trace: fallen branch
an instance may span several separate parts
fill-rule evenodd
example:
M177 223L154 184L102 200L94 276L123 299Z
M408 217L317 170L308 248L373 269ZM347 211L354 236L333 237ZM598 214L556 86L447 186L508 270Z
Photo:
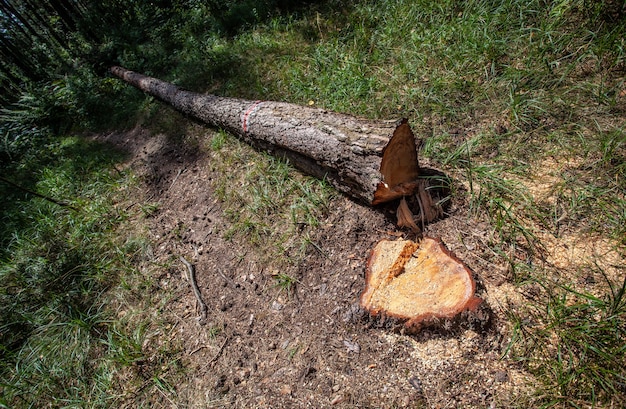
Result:
M0 177L0 181L5 183L22 191L40 198L60 206L69 208L75 211L79 210L66 202L57 200L34 191L19 185L1 176Z
M182 256L180 256L180 260L186 267L188 271L188 276L192 289L197 301L200 306L201 314L199 320L202 324L207 319L208 313L208 307L204 301L202 297L201 293L198 287L195 275L195 270L194 266L190 263Z
M169 190L173 187L179 176L182 174L183 170L184 169L180 168L177 174L173 180L169 188L167 189Z

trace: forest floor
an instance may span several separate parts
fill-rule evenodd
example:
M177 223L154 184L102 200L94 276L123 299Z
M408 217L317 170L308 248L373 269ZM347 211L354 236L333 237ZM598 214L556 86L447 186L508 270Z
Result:
M242 1L228 2L224 22L207 2L191 2L183 8L135 2L109 42L78 46L70 71L46 68L51 82L25 93L13 111L2 110L2 177L13 182L0 185L0 407L184 408L221 407L611 408L626 407L626 60L624 2L526 2L434 2L410 1L306 2L306 9L256 16L248 22L238 11ZM370 318L359 306L369 252L379 240L407 236L395 226L395 208L367 208L338 193L325 182L302 175L285 162L256 151L224 133L197 124L98 69L110 61L197 92L255 100L285 101L375 119L408 118L421 144L420 165L444 171L453 182L445 217L425 227L427 236L438 238L472 270L482 304L478 314L405 335L393 322ZM199 289L208 306L207 319L197 320L200 313L181 256L195 267Z
M479 296L485 299L488 323L475 328L469 324L446 328L426 328L416 335L407 335L387 324L369 319L359 307L368 252L379 239L400 237L391 210L366 208L338 194L331 197L317 228L311 230L301 256L291 263L268 259L265 251L251 243L247 234L226 235L233 223L225 215L225 204L216 192L215 181L222 177L211 163L217 159L209 144L215 132L202 128L181 144L137 126L134 130L96 136L97 141L110 143L129 154L126 165L143 180L130 205L155 203L146 220L151 245L147 255L137 266L155 281L150 291L160 292L163 302L142 314L162 315L148 331L141 350L148 357L150 350L162 351L164 347L176 349L175 383L149 399L154 407L431 407L504 407L531 394L532 377L505 354L511 341L511 324L505 315L519 296L507 276L507 263L488 248L490 225L469 216L467 205L454 198L446 218L427 227L426 235L439 238L475 272ZM195 266L198 286L209 308L207 320L200 323L196 302L181 255ZM139 361L129 369L128 380L140 373L147 362ZM124 406L133 408L136 402L129 397ZM128 387L122 374L119 384Z

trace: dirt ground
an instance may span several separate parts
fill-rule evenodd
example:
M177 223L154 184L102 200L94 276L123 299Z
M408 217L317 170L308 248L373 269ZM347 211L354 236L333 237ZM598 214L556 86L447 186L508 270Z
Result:
M153 407L317 408L332 407L388 408L397 407L462 408L477 407L494 408L507 407L529 392L530 378L515 362L502 357L511 338L504 312L516 293L507 278L507 268L489 247L491 227L468 216L466 204L454 200L447 217L427 227L427 236L438 237L475 272L477 295L484 299L484 316L478 325L468 321L457 326L425 329L416 335L403 334L387 322L371 319L359 308L358 300L364 286L365 266L370 249L380 239L398 237L397 230L386 212L365 207L339 195L333 200L326 218L310 239L320 247L310 246L301 262L284 273L297 278L292 295L276 287L276 266L268 263L240 237L226 239L222 233L229 227L221 203L215 196L211 181L219 176L211 173L210 154L196 144L182 146L139 127L127 132L100 136L96 139L113 144L129 153L128 165L142 178L142 201L159 204L158 210L147 219L154 260L165 263L158 278L158 289L172 295L160 309L177 318L168 334L158 334L144 342L144 349L159 344L159 338L178 338L183 347L181 364L186 368L184 378L175 387L176 402L160 395L154 397ZM196 267L198 286L209 308L207 321L199 323L196 300L185 277L186 269L182 263L170 262L182 255ZM202 137L210 139L214 132L207 129Z

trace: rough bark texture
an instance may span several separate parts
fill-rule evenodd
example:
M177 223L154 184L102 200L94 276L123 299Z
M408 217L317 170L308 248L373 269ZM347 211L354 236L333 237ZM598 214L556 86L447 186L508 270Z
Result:
M256 101L199 94L184 90L172 84L116 66L111 68L111 73L139 89L171 105L180 112L232 133L251 145L287 159L294 165L310 175L328 180L336 189L366 204L371 205L378 186L383 180L380 170L384 150L401 121L373 121L321 109L271 101Z

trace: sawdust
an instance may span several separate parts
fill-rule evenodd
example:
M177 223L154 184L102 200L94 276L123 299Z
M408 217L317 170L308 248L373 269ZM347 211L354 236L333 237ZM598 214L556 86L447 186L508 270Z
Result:
M492 407L506 406L510 404L511 394L517 397L528 396L532 393L532 378L526 373L507 364L506 360L500 358L495 350L485 349L483 336L471 330L467 330L455 338L430 338L416 339L390 333L385 335L385 339L391 344L406 343L411 344L410 356L415 364L414 378L419 379L428 407L439 407L452 401L461 406L467 403L462 396L471 396L470 391L477 388L488 386L492 401ZM459 379L462 381L450 381Z
M521 183L530 194L536 203L544 203L552 206L556 205L559 191L563 188L564 184L563 173L570 169L574 169L582 164L582 159L574 157L566 157L558 158L554 156L548 156L533 166L533 172L526 178L517 178L517 182Z
M621 281L626 263L624 246L597 233L590 233L580 229L571 228L567 229L559 228L559 222L567 218L567 210L559 206L558 199L559 193L564 187L566 183L563 175L572 170L580 167L583 163L582 158L570 157L557 158L553 155L542 160L534 167L534 171L528 179L519 179L531 195L534 202L538 205L547 205L554 208L556 228L548 229L534 220L524 219L524 224L530 228L537 240L542 246L544 251L543 258L546 267L557 271L559 275L572 279L576 282L584 280L596 282L603 277L590 278L590 274L606 275L613 282Z
M536 235L538 239L546 248L546 260L547 264L559 270L572 271L580 271L584 269L596 268L605 272L609 277L618 278L623 274L624 264L624 255L620 252L618 243L598 235L588 235L579 232L565 233L556 238L553 234L540 230Z
M181 362L186 374L174 384L178 403L192 407L442 407L499 407L526 393L527 381L516 363L502 355L511 339L505 314L506 300L516 297L515 288L507 284L505 262L489 248L494 236L489 225L469 218L462 203L449 209L450 217L430 226L427 234L439 237L476 273L480 295L492 306L493 318L488 326L471 330L426 330L415 336L395 334L387 324L370 320L357 304L364 287L365 263L371 247L390 232L395 232L395 209L370 209L342 197L333 199L321 224L310 235L311 245L297 265L285 265L269 259L253 247L245 236L225 237L232 223L224 216L224 205L216 197L213 181L220 177L211 170L212 153L205 150L202 138L207 138L206 129L182 145L140 129L110 135L100 137L130 152L129 165L144 181L142 201L160 204L147 220L153 253L152 265L173 266L156 273L157 287L169 295L159 309L171 322L170 342L181 340ZM183 277L184 266L176 261L181 254L196 266L198 286L209 307L208 325L201 326L196 322L195 299ZM298 278L291 296L277 289L272 273L277 271ZM164 348L162 337L155 336L144 346L146 351ZM170 406L156 396L147 398L152 407Z

